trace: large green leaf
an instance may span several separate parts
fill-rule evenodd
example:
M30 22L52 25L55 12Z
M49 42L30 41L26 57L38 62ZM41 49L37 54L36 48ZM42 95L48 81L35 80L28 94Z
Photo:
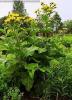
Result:
M30 63L32 64L28 64L24 67L28 70L26 74L25 72L23 79L22 77L22 84L24 84L27 90L30 91L31 87L32 88L34 80L34 74L38 67L38 64L36 63Z
M38 68L38 64L36 63L29 63L31 64L26 64L25 68L28 70L36 70Z
M31 46L31 47L25 49L24 52L24 53L26 57L28 56L32 56L37 49L38 51L38 47L34 46Z
M41 53L46 52L46 48L38 48L38 52Z
M13 60L17 57L13 54L8 54L6 58L8 60Z
M9 49L7 48L8 46L6 43L2 42L0 42L0 51L5 50Z
M32 47L25 48L24 50L24 54L27 58L27 56L32 56L36 50L37 51L39 52L37 53L41 53L46 52L46 49L45 48L41 48L36 46L30 46Z
M33 79L35 71L38 69L38 64L36 63L30 63L32 64L27 64L25 67L28 71L29 74L32 79Z
M33 77L32 79L29 74L26 72L24 75L24 76L21 81L22 81L22 85L23 83L27 91L30 91L31 87L32 88L34 80L33 81Z
M39 70L44 73L47 72L48 68L46 67L40 67Z

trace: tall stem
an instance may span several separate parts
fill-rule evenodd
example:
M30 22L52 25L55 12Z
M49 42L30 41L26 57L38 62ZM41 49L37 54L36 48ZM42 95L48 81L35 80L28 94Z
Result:
M58 100L58 93L57 91L56 100Z

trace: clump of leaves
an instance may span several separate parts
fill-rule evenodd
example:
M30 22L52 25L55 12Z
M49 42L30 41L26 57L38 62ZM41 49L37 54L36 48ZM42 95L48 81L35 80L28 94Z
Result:
M6 71L5 72L5 79L8 85L11 86L15 86L20 87L20 84L23 84L24 85L26 90L29 91L30 91L33 85L34 81L34 75L37 70L39 70L44 73L45 71L44 64L42 65L41 63L43 59L42 60L40 59L39 61L39 58L41 58L43 53L46 52L46 49L37 43L35 43L36 40L36 42L40 41L41 42L42 40L35 36L29 36L26 34L27 32L22 30L21 32L20 27L21 26L14 24L14 26L9 25L7 28L7 30L4 30L5 34L4 36L0 37L1 38L0 43L1 44L0 47L1 47L0 52L2 52L1 57L2 59L3 57L3 61L2 61L4 65ZM11 31L8 31L9 30ZM3 62L4 61L6 62Z
M20 91L17 87L11 88L13 87L9 88L6 94L4 94L3 99L4 100L9 100L7 99L14 100L21 100L21 96Z
M52 37L49 39L50 47L48 50L49 50L49 54L48 54L51 59L49 62L49 67L47 69L48 77L46 81L44 82L47 83L43 85L45 85L43 98L41 99L45 100L49 100L48 99L52 100L57 99L62 99L66 100L67 98L67 100L72 99L72 94L71 94L72 92L71 87L72 89L71 83L72 85L72 74L71 76L72 72L72 50L71 52L72 47L71 46L69 47L64 44L66 39L66 42L70 41L70 45L71 45L72 39L67 37L71 37L69 36L62 36L64 37L59 36L55 36L53 37Z

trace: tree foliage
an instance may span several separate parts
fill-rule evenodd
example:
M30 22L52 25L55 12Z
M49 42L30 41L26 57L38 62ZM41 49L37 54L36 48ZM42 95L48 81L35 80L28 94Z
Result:
M61 19L60 15L56 12L52 17L52 19L53 31L56 33L58 33L58 29L59 30L62 28L63 24L61 20Z
M14 0L13 7L13 12L14 12L18 13L22 15L26 15L26 9L24 7L24 2L21 0Z
M66 28L66 32L67 34L72 32L72 20L68 20L64 22L64 28Z

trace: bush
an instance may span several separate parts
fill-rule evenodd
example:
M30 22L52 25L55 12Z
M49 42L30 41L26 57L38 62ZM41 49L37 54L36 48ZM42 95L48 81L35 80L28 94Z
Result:
M43 37L38 37L34 35L28 35L26 31L22 30L21 29L20 25L15 23L15 24L7 26L7 31L5 26L5 30L4 28L5 35L1 36L0 39L0 62L1 60L0 66L1 72L0 72L1 82L0 89L2 94L4 95L4 94L8 95L8 93L13 93L8 96L12 96L13 99L14 97L14 95L17 96L19 92L15 92L15 94L14 93L14 87L17 87L20 91L21 93L21 87L23 86L22 92L28 91L27 92L31 95L40 97L44 96L45 100L49 98L52 100L55 98L62 98L66 97L66 96L71 98L72 96L72 92L71 88L72 80L71 73L72 67L71 69L72 63L72 45L71 47L72 40L72 36L66 35L68 36L56 36L58 35L49 38ZM6 97L5 95L4 98Z
M39 70L41 71L39 72L45 73L45 69L46 71L44 64L42 66L42 62L44 58L42 59L40 59L42 56L46 51L46 49L45 48L41 46L43 39L42 37L41 39L33 35L34 36L29 36L25 33L22 32L24 32L23 30L21 31L20 25L19 25L15 23L14 26L10 26L10 23L8 27L7 25L8 31L4 30L5 33L6 31L5 35L0 37L1 38L0 43L1 60L2 67L3 65L4 67L3 71L4 72L0 73L5 75L3 79L6 83L8 87L12 87L12 86L20 88L22 84L24 87L25 85L25 90L28 91L30 91L33 86L34 80L34 76L36 71Z
M51 44L50 45L51 50L50 48L49 52L50 50L49 54L49 58L50 57L52 58L49 63L49 66L47 70L49 71L47 71L48 73L48 77L44 85L45 85L43 98L41 99L45 100L49 100L47 99L53 100L57 99L57 100L59 99L60 100L64 99L62 100L69 100L69 99L71 100L72 98L72 89L71 91L72 85L71 87L72 81L72 74L71 76L72 72L72 49L71 44L72 42L72 37L67 35L67 36L60 37L58 36L52 37L50 40ZM67 42L69 42L69 44L67 45ZM68 46L68 45L69 45L71 46Z

